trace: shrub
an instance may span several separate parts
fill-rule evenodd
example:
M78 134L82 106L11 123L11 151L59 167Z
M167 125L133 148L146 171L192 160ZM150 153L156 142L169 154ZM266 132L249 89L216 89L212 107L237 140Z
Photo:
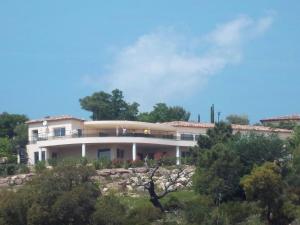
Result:
M30 172L30 170L28 166L24 164L19 164L18 170L18 174L19 173L25 174Z
M176 157L164 157L160 159L160 162L162 166L169 166L176 165Z
M253 215L256 215L261 213L261 210L257 204L258 203L252 202L239 202L235 201L237 202L230 202L221 204L220 208L220 212L221 211L226 214L226 215L229 220L230 224L238 224L242 222L247 218Z
M102 169L111 168L111 161L105 158L101 159L100 159L93 161L93 165L96 170Z
M165 210L170 211L179 210L184 208L184 206L183 202L182 202L175 196L173 195L169 197L163 205Z
M134 225L133 224L143 225L147 225L157 220L161 219L163 215L159 209L147 204L139 207L134 208L129 212L128 219L128 224Z
M40 161L36 163L34 167L36 173L41 173L42 172L46 169L46 165L44 161Z
M213 206L213 201L207 197L201 196L199 196L185 203L184 212L184 217L188 224L208 224L211 218L211 211L214 205Z
M241 223L238 225L265 225L264 221L263 223L260 217L262 216L259 215L252 215L247 218Z
M121 225L126 224L126 208L119 200L116 196L112 195L107 195L109 196L104 196L100 198L100 199L96 205L96 211L93 213L92 218L92 224L95 225Z

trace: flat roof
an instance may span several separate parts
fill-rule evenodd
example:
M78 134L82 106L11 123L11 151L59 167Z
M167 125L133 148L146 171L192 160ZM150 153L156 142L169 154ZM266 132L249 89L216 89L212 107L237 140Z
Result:
M232 129L236 131L253 131L272 132L291 133L293 132L291 130L274 128L263 126L242 125L232 124L232 125ZM177 121L172 121L174 122L169 122L163 123L176 127L181 127L200 128L206 128L204 129L211 128L212 128L216 125L212 123L199 123L195 122Z
M282 116L272 117L259 120L262 122L268 122L283 121L296 120L300 120L300 114L294 114L292 115L288 115Z
M136 121L116 120L111 120L107 121L85 121L84 124L85 127L96 128L117 128L115 127L130 129L148 129L162 131L176 131L176 128L173 126L167 124L157 123L152 123Z
M37 119L26 121L26 124L39 123L43 122L44 121L54 121L67 120L71 120L84 121L86 120L78 118L68 115L63 115L59 116L48 116L38 119Z

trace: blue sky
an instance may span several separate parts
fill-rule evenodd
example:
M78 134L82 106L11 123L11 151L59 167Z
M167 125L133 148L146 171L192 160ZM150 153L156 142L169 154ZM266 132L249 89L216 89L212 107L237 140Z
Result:
M260 1L256 0L248 1L195 1L166 1L157 0L147 1L66 1L12 1L0 1L0 112L23 113L33 118L51 115L70 114L88 119L89 113L81 110L78 99L99 90L109 91L117 87L123 90L127 100L140 102L142 111L149 110L154 103L163 101L171 105L180 105L191 111L194 120L200 112L202 120L209 120L209 106L214 102L216 111L221 111L222 118L231 113L248 114L252 123L264 117L296 113L300 113L300 105L298 99L300 95L300 44L300 1Z

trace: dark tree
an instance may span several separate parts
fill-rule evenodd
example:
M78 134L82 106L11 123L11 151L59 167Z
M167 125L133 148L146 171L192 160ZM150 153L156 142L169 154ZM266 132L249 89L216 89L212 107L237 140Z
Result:
M28 119L25 115L15 114L11 114L4 112L0 114L0 137L4 137L13 138L15 135L16 137L16 127L20 125L23 125Z
M250 122L248 116L246 115L239 115L233 114L231 115L230 115L226 117L226 121L231 124L247 125L249 125Z
M214 128L211 128L207 130L207 134L208 136L211 140L212 145L219 143L223 143L227 142L233 138L233 131L231 125L224 122L220 122L220 123L215 124Z
M164 103L157 103L153 108L152 112L146 113L142 113L138 116L140 121L149 122L161 122L180 121L188 121L190 116L190 113L188 112L183 108L179 106L168 106Z
M139 104L135 102L131 104L125 101L123 94L119 89L114 89L111 94L102 91L93 93L91 96L87 96L79 100L82 108L93 113L91 117L94 120L136 120L137 118Z

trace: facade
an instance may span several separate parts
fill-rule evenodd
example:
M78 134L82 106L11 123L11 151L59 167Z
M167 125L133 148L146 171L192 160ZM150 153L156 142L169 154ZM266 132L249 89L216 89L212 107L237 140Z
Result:
M282 123L294 123L296 125L300 125L300 114L294 114L296 115L291 115L283 116L273 117L267 118L260 120L263 125L269 125L278 126Z
M200 134L206 134L207 129L212 128L215 124L176 121L167 123L150 123L134 121L88 121L70 116L60 116L56 117L47 117L40 119L28 121L28 135L29 143L27 146L28 164L32 165L40 161L51 159L60 159L68 157L85 157L89 159L97 159L106 158L112 160L142 160L146 157L156 159L163 156L168 157L176 157L177 164L180 164L180 158L186 156L189 148L197 145L197 139ZM266 127L251 126L233 125L234 132L246 133L251 131L268 134L276 133L282 138L287 138L292 132L288 130L278 129L274 129Z

